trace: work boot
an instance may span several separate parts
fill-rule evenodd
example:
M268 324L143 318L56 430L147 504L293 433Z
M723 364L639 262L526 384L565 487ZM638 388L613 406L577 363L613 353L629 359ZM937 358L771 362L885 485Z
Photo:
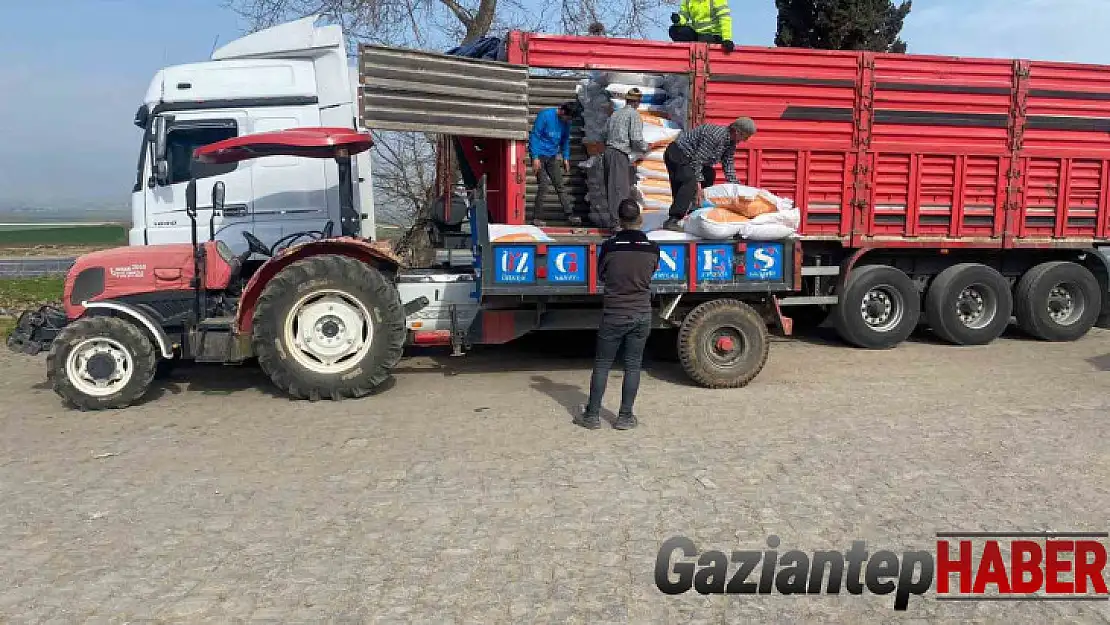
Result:
M684 232L683 228L678 220L672 218L668 218L661 227L663 229L681 233Z
M583 410L574 420L575 424L590 430L596 430L601 427L599 414L589 415Z
M628 414L630 415L621 415L613 425L614 429L621 430L629 430L634 428L638 425L638 421L634 415Z

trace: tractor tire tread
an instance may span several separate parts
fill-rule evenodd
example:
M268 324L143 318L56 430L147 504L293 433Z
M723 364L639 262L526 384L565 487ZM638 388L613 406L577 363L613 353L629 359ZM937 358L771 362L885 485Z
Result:
M157 357L153 343L144 331L131 322L117 317L105 316L93 316L79 319L65 326L53 341L47 357L47 378L53 389L66 403L82 411L116 410L128 407L143 397L148 391L156 373ZM134 369L131 380L121 391L107 397L94 397L86 395L76 388L69 379L66 370L69 351L83 340L98 336L109 337L121 343L130 353Z
M316 401L326 398L336 401L360 398L370 394L390 378L391 370L402 358L406 334L404 314L396 290L378 270L353 258L337 255L319 255L296 261L280 271L263 290L254 313L253 349L263 370L278 388L294 399ZM323 377L304 370L287 356L279 330L287 313L282 307L292 303L284 301L294 295L305 285L320 282L329 283L330 288L345 290L353 296L357 290L372 301L359 297L370 312L374 326L373 346L358 366L366 369L357 375L344 380L340 375Z

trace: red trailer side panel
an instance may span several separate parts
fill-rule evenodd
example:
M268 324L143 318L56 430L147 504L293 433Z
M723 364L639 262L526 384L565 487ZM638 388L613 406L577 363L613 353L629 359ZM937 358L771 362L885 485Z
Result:
M1026 176L1024 181L1023 210L1016 236L1018 240L1038 240L1068 238L1107 238L1110 225L1107 191L1107 175L1110 163L1110 68L1078 64L1031 62L1028 81L1027 119L1023 135L1022 156Z
M728 55L715 46L709 52L709 77L706 97L705 122L726 125L741 116L749 116L757 123L758 133L737 151L736 168L742 183L767 189L776 194L793 199L803 212L803 234L841 237L849 235L851 225L849 207L854 163L852 151L855 128L853 112L859 61L857 54L849 52L740 48Z
M717 46L650 41L511 33L508 47L509 61L537 68L687 74L692 82L691 121L725 124L739 116L753 117L760 132L737 151L736 164L741 181L793 199L803 213L801 233L809 237L837 239L850 246L947 247L1081 246L1110 238L1110 67L1075 64L776 48L742 47L727 55ZM495 186L499 216L515 224L523 219L524 142L505 142L495 165L502 172Z

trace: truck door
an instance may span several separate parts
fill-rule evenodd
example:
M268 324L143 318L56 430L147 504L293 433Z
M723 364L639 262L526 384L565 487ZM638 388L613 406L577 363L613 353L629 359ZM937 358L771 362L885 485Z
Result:
M301 158L288 156L270 156L253 160L251 171L254 195L253 226L255 236L270 246L287 235L306 231L321 230L329 219L329 208L337 209L337 201L329 201L331 193L326 175L327 167L336 168L334 162L324 159ZM273 132L292 128L319 125L319 114L313 107L257 109L251 112L251 133ZM339 220L337 215L333 218L335 231L339 233ZM310 239L303 238L293 242L304 242Z
M193 161L192 154L197 147L245 134L246 113L233 111L221 112L206 111L202 113L179 112L172 115L173 119L166 122L165 179L145 189L145 203L148 243L152 245L171 243L187 243L191 241L191 223L186 213L185 189L190 178L197 178L197 217L198 241L208 240L211 217L211 190L216 181L223 181L225 186L225 213L215 217L216 239L223 241L237 253L247 250L246 241L241 233L251 228L253 203L253 189L249 162L213 165ZM152 149L151 162L154 166L155 155Z

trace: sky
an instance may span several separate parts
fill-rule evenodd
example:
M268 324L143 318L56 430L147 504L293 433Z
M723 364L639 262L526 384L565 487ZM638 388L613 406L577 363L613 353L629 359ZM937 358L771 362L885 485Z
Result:
M48 1L0 0L0 201L46 205L66 202L127 204L138 154L140 131L130 122L155 71L166 65L206 60L214 48L245 33L245 26L222 0L54 0ZM1000 58L1021 58L1110 64L1110 48L1103 39L1110 30L1110 0L916 0L902 32L911 53ZM776 14L773 0L731 0L736 44L772 46Z

